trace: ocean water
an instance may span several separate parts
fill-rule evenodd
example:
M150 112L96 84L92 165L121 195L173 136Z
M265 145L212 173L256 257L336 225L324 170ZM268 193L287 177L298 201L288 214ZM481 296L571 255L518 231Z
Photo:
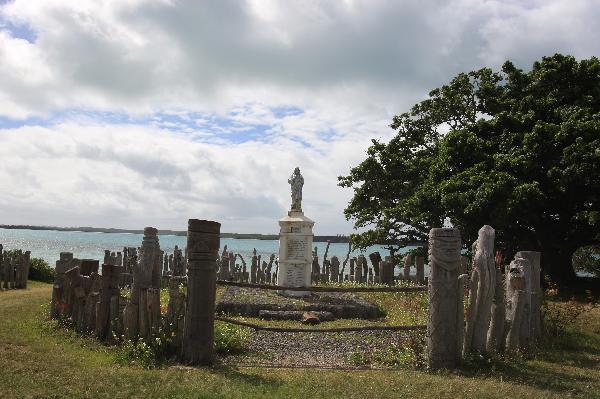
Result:
M60 252L72 252L74 257L82 259L97 259L102 261L104 256L104 250L116 251L122 251L123 247L140 247L143 238L143 234L119 233L96 233L72 231L37 230L15 229L0 229L0 243L7 249L19 249L31 251L31 255L46 260L52 267L59 258ZM278 254L279 242L275 240L237 239L221 238L221 251L226 244L229 251L241 254L248 263L255 247L258 255L262 255L262 260L267 260L271 254ZM186 236L159 235L160 248L170 254L176 245L180 248L186 247ZM346 255L349 244L339 243L332 243L329 250L328 257L337 256L342 263ZM356 256L362 253L366 256L375 251L379 251L383 257L389 252L381 246L371 246L365 252L355 251L351 255ZM322 259L326 246L324 242L313 243L317 248L319 258ZM408 251L412 247L404 249Z

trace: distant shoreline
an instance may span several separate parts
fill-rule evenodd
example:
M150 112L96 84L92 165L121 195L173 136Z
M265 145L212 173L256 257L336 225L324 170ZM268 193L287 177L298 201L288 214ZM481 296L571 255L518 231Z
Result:
M143 234L143 229L135 230L112 228L78 227L37 226L23 225L0 225L0 228L11 230L11 229L59 231L78 232L103 233L120 233ZM273 240L278 240L279 236L275 234L241 233L221 233L221 238L244 239ZM313 241L316 242L347 243L349 242L349 237L344 235L337 235L333 236L314 236ZM158 230L158 235L165 235L186 236L188 231L164 230Z

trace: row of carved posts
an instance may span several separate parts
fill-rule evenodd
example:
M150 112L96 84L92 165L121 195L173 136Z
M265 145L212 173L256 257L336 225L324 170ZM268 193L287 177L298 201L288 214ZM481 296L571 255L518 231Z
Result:
M56 279L53 291L51 316L69 318L79 332L94 332L101 340L111 340L123 335L129 339L150 338L157 329L162 328L173 333L180 360L187 364L211 364L214 359L214 309L217 277L231 277L231 254L226 249L218 257L220 223L191 219L188 224L187 247L187 276L168 276L169 301L166 314L160 315L160 289L164 271L157 231L150 227L145 229L143 242L135 255L130 251L122 258L108 254L98 274L99 261L74 259L71 253L62 253L56 265ZM444 228L432 229L429 236L429 276L428 280L429 302L427 340L428 362L430 369L453 368L464 355L471 352L483 353L515 350L525 348L538 339L541 331L540 253L519 251L504 273L498 267L494 251L494 228L483 226L473 247L471 278L466 273L465 258L461 256L461 238L458 229ZM381 283L393 281L393 261L388 257L381 259L377 254L369 257ZM354 276L363 276L367 257L359 256L354 263L347 255L345 262L354 268ZM250 273L257 282L261 279L260 257L254 253ZM417 258L405 257L403 274L415 262L418 277L423 263ZM469 287L468 305L465 318L464 290ZM339 275L333 256L329 266ZM129 295L125 296L121 290L130 287ZM276 260L270 258L271 267ZM187 284L187 292L181 290Z
M27 288L27 283L31 261L30 258L30 251L15 250L11 251L3 251L3 247L0 243L0 290L15 289L23 289Z
M541 337L542 319L540 308L542 292L540 282L540 252L519 251L503 274L494 250L495 230L487 225L479 229L478 240L472 244L472 271L469 279L461 260L461 239L459 230L446 228L432 229L429 236L429 260L430 274L428 287L429 295L428 328L427 334L428 364L431 369L453 368L462 357L470 353L493 353L526 350ZM469 291L468 304L465 321L464 302L464 284L468 281Z
M137 249L129 248L121 254L106 253L100 272L98 261L75 259L71 253L61 253L60 258L56 263L56 271L52 294L51 317L70 321L76 330L83 333L94 333L100 340L112 342L124 337L131 340L152 338L160 328L173 335L178 358L186 364L210 364L214 359L214 308L216 288L216 262L219 245L219 235L220 223L190 219L188 234L187 276L171 275L164 276L163 261L156 228L146 227L141 247ZM168 284L169 300L165 315L161 315L160 290L163 280ZM175 251L175 259L184 253ZM128 296L123 292L129 289ZM187 285L187 296L184 289Z

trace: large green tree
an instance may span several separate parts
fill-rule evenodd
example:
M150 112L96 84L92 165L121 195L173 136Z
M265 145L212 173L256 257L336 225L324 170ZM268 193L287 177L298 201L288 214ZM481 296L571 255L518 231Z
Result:
M408 112L394 117L391 127L398 132L387 144L373 139L365 160L339 179L340 186L353 188L354 196L345 210L346 217L354 221L355 227L368 230L351 238L358 247L383 242L397 246L425 240L431 227L440 227L447 217L460 230L466 246L476 239L478 229L485 224L493 226L497 233L497 247L510 257L518 250L540 250L543 254L543 270L553 280L563 284L573 280L575 276L571 263L572 255L578 247L600 243L600 62L596 57L578 62L574 57L557 54L535 62L531 71L522 71L507 61L498 72L486 68L456 76L450 83L430 92L429 98L417 104Z

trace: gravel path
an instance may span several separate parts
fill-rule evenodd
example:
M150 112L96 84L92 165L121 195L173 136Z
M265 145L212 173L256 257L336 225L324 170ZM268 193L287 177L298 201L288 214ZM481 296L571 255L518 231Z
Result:
M424 332L404 332L382 331L331 333L279 333L259 331L252 331L247 347L248 351L242 355L230 356L222 358L223 363L231 365L256 365L286 367L337 367L342 368L387 367L391 368L411 366L412 359L400 364L396 362L400 359L399 354L407 351L415 353L408 348L415 348L414 343L421 341L424 337Z

